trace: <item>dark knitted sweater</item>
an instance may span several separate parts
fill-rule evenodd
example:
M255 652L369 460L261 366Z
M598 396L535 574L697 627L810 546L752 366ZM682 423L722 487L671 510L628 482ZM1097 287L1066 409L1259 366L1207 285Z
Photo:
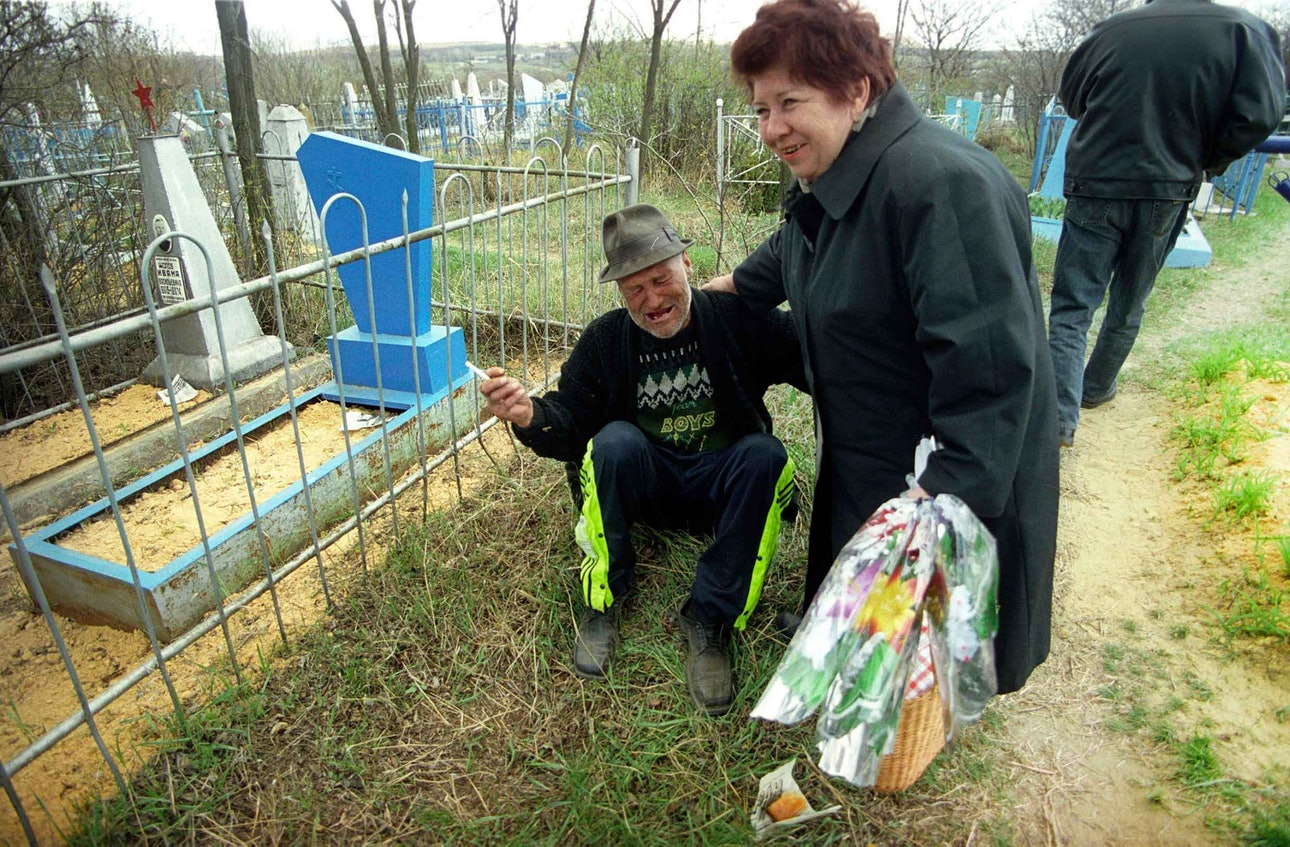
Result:
M644 332L633 323L626 309L618 307L588 324L562 369L558 387L534 399L534 416L528 428L514 427L515 435L538 455L570 462L581 462L589 439L609 422L619 420L635 423L637 415L636 395L639 376L639 342ZM801 352L789 312L776 310L764 316L753 313L736 295L697 289L693 291L692 318L697 328L701 354L711 377L718 414L734 440L755 432L771 432L771 418L762 397L771 384L788 383L806 391Z

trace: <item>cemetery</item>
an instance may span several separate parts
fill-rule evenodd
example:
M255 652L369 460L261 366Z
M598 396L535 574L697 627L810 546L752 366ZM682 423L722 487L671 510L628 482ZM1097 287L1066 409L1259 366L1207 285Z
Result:
M742 103L705 96L705 168L686 171L662 150L668 139L606 129L598 111L615 92L517 74L512 146L503 157L506 91L465 69L418 93L414 140L380 131L367 87L346 80L325 103L257 101L267 224L257 232L226 96L195 89L155 108L147 79L131 77L145 129L110 118L88 83L74 83L83 121L60 123L31 110L23 129L4 128L9 168L0 184L40 233L40 283L22 282L26 246L5 243L6 317L0 329L0 366L7 419L0 423L0 495L5 517L0 628L12 644L0 741L9 807L35 822L35 842L66 839L96 797L146 796L159 772L179 797L237 795L282 805L229 816L233 841L370 840L523 841L560 830L573 839L632 840L637 807L650 810L666 839L744 837L758 772L812 750L807 734L772 734L740 716L723 723L680 717L666 605L695 552L671 535L643 535L641 565L649 591L625 612L645 633L625 657L634 679L595 688L566 672L566 576L577 569L564 469L535 459L482 410L472 365L502 365L537 394L552 387L581 327L617 302L612 286L597 286L602 215L639 200L664 205L695 241L696 280L728 269L776 223L780 176ZM1153 364L1133 373L1117 408L1080 428L1090 446L1063 456L1062 622L1043 682L1002 705L913 791L896 800L851 794L798 765L807 794L846 806L829 837L901 843L924 825L946 842L1082 843L1120 832L1144 843L1210 843L1201 807L1234 830L1250 822L1170 773L1184 731L1222 748L1223 768L1199 780L1281 801L1288 736L1267 710L1287 681L1282 618L1260 606L1283 582L1256 579L1285 533L1285 360L1277 341L1257 366L1251 341L1245 394L1252 435L1234 466L1273 478L1270 510L1252 524L1205 517L1209 495L1184 475L1177 423ZM1175 339L1228 331L1261 340L1246 324L1280 313L1276 282L1289 259L1281 200L1290 201L1286 138L1274 137L1205 185L1166 267L1202 292L1190 301L1165 284L1161 323L1144 330L1151 355L1168 360ZM1064 155L1074 124L1054 101L1036 116L1013 85L970 93L918 88L932 118L981 144L1034 123L1033 151L1026 151L1035 253L1048 261L1060 233ZM810 398L776 395L776 429L813 474ZM766 613L740 642L739 673L759 684L781 648ZM278 781L263 795L232 771L197 772L198 738L208 730L241 770ZM805 522L787 533L780 557L793 574L805 555ZM0 841L20 843L28 834L17 812L0 823ZM1134 708L1180 738L1146 741ZM782 575L763 601L772 612L793 602ZM320 807L302 829L289 785ZM698 86L674 82L670 110ZM168 714L189 734L172 746ZM1146 589L1121 590L1125 572Z

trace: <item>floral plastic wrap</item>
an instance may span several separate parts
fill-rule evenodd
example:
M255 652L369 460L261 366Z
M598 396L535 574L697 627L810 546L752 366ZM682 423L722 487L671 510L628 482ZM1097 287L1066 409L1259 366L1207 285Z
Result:
M975 720L996 689L992 639L998 623L995 604L997 565L993 539L967 507L955 497L941 495L933 500L893 499L882 505L843 548L807 612L776 673L751 714L755 717L793 725L820 711L817 731L821 770L861 786L873 784L882 757L894 743L907 682L918 650L922 617L927 614L933 659L946 711L947 738L952 739L963 725Z
M989 699L997 690L993 639L997 629L998 562L995 540L965 504L956 497L941 495L933 501L943 537L937 564L936 589L930 593L928 609L931 624L929 632L933 658L945 708L947 743L952 743L963 726L978 719Z

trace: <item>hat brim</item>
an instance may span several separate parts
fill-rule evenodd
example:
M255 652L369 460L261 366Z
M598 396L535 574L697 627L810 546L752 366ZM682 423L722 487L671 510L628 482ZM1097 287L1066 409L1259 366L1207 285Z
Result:
M694 243L692 239L681 238L677 241L670 241L653 250L627 260L614 264L607 265L602 271L598 279L600 283L614 282L678 255L683 252Z

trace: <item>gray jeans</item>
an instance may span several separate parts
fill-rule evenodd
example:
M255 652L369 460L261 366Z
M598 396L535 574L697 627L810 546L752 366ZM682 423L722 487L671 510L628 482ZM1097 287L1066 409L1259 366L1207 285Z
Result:
M1063 432L1075 432L1082 397L1102 398L1114 390L1118 373L1133 347L1154 282L1188 218L1188 203L1175 201L1069 197L1056 258L1049 321L1049 342L1056 378L1059 426ZM1106 311L1094 350L1085 365L1087 338L1093 314L1106 298Z

